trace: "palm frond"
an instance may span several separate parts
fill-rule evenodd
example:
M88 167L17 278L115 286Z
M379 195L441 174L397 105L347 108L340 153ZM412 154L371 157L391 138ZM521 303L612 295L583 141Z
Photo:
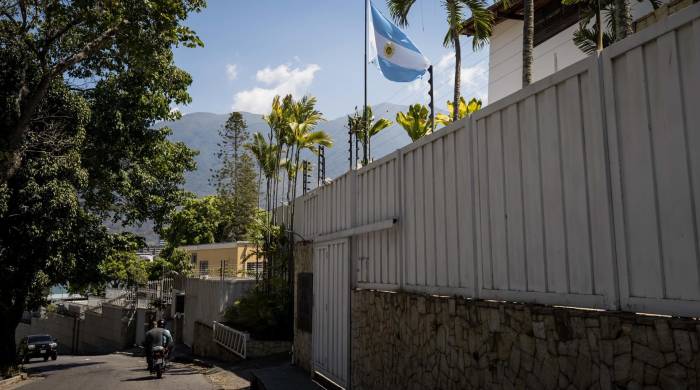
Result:
M416 0L387 0L387 6L389 10L390 15L395 22L399 25L403 27L408 26L408 15L410 10L415 3Z

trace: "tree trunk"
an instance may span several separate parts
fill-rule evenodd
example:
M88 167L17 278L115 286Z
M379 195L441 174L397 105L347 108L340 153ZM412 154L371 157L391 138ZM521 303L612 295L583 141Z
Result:
M596 7L596 30L597 28L596 35L596 39L597 51L599 52L603 50L603 30L601 12L600 7Z
M619 41L632 34L631 8L628 0L615 0L615 10L614 14L615 26L616 34L615 41Z
M533 50L534 42L534 0L524 0L523 38L522 59L522 87L526 87L531 83L532 75Z
M454 36L453 40L455 48L455 80L453 102L453 122L456 122L459 118L459 101L460 97L461 77L461 49L459 37L459 31L454 31L453 36Z
M22 312L24 311L24 298L16 300L14 304L10 302L12 300L3 297L5 302L0 303L0 305L8 308L8 310L0 310L0 377L6 374L15 367L17 362L16 357L15 330L21 319Z

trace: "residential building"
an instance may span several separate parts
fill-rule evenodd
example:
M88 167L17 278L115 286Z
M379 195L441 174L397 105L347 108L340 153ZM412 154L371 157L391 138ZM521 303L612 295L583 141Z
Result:
M249 242L241 241L235 242L217 243L183 246L179 247L190 254L193 267L195 274L205 278L235 277L254 276L257 272L261 272L263 267L263 259L258 259L255 253L255 245Z
M560 0L534 0L535 10L534 43L532 74L532 82L539 80L581 60L587 56L573 42L574 32L578 29L579 15L578 5L565 6ZM506 10L499 1L489 8L495 14L495 23L489 45L489 67L488 102L492 103L519 90L522 86L523 0L514 0ZM649 0L643 1L631 1L632 17L636 21L654 11ZM474 32L469 21L462 33L469 36Z

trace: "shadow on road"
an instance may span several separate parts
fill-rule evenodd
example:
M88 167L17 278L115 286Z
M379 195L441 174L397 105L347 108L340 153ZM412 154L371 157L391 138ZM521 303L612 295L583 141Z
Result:
M154 380L159 379L155 376L150 375L141 377L134 378L130 378L121 380L121 382L143 381L145 381Z
M30 367L24 366L29 374L39 374L68 369L79 367L91 366L93 365L104 364L104 362L86 362L82 363L63 363L41 366L32 366Z

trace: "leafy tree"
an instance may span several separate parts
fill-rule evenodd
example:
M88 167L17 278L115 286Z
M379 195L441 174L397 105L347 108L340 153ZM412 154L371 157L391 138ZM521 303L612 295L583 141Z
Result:
M191 47L202 44L194 32L182 24L189 13L198 11L205 5L204 0L172 0L154 1L132 0L110 1L17 1L1 0L0 5L0 72L2 80L0 91L0 125L4 130L0 137L0 185L6 185L8 181L19 169L26 150L26 140L35 123L45 118L38 113L54 81L72 82L73 86L94 85L95 81L136 69L154 69L165 56L171 55L172 46L180 44ZM180 103L187 99L187 92L180 89L178 99Z
M147 270L147 262L133 252L121 251L117 251L109 256L104 262L100 264L100 270L103 276L114 286L123 285L131 287L143 284L148 280L149 274Z
M413 142L432 132L432 124L429 115L429 110L425 105L419 104L410 105L408 113L398 112L396 116L396 122L402 126Z
M220 200L222 219L217 236L221 241L236 240L243 240L247 238L247 231L258 207L259 194L257 181L258 177L255 170L253 161L246 146L249 138L247 131L247 126L241 114L237 112L232 112L220 133L221 140L218 156L222 164L221 168L216 171L214 178Z
M443 43L444 47L453 47L455 50L455 72L454 97L453 101L459 101L460 96L461 74L461 55L460 36L465 23L464 14L464 7L470 10L474 32L472 42L474 50L482 47L488 40L491 34L494 20L494 16L487 8L486 3L482 0L442 0L444 6L447 14L448 30L444 38ZM417 2L414 0L387 0L387 4L392 17L399 25L406 26L408 23L408 14L412 7ZM458 120L456 112L453 117L454 121Z
M460 97L458 110L457 115L458 119L462 119L469 116L478 110L482 107L482 103L480 99L473 98L467 103L463 97ZM453 122L455 108L453 102L448 101L447 104L449 115L438 113L435 118L436 122L446 126Z
M191 77L173 65L172 46L176 44L194 45L200 42L193 33L181 24L187 13L199 9L201 1L169 1L151 2L133 1L93 2L74 1L52 2L0 1L0 126L8 130L0 134L0 307L0 368L5 371L14 364L15 351L14 332L24 310L41 304L43 291L56 284L85 288L104 281L106 266L123 237L110 234L101 223L107 217L126 225L140 224L149 219L161 227L173 208L184 200L184 172L194 168L193 152L181 144L168 141L169 129L152 129L155 121L172 120L179 115L170 111L170 104L190 102L187 90Z
M186 200L182 208L174 212L171 216L169 225L162 230L163 236L171 247L177 247L185 245L189 245L206 244L216 242L221 222L221 209L219 196L207 196L205 197Z
M170 274L185 275L191 275L193 267L190 254L186 251L182 249L171 247L166 247L159 257L154 258L153 261L147 263L146 268L149 280L158 280Z

